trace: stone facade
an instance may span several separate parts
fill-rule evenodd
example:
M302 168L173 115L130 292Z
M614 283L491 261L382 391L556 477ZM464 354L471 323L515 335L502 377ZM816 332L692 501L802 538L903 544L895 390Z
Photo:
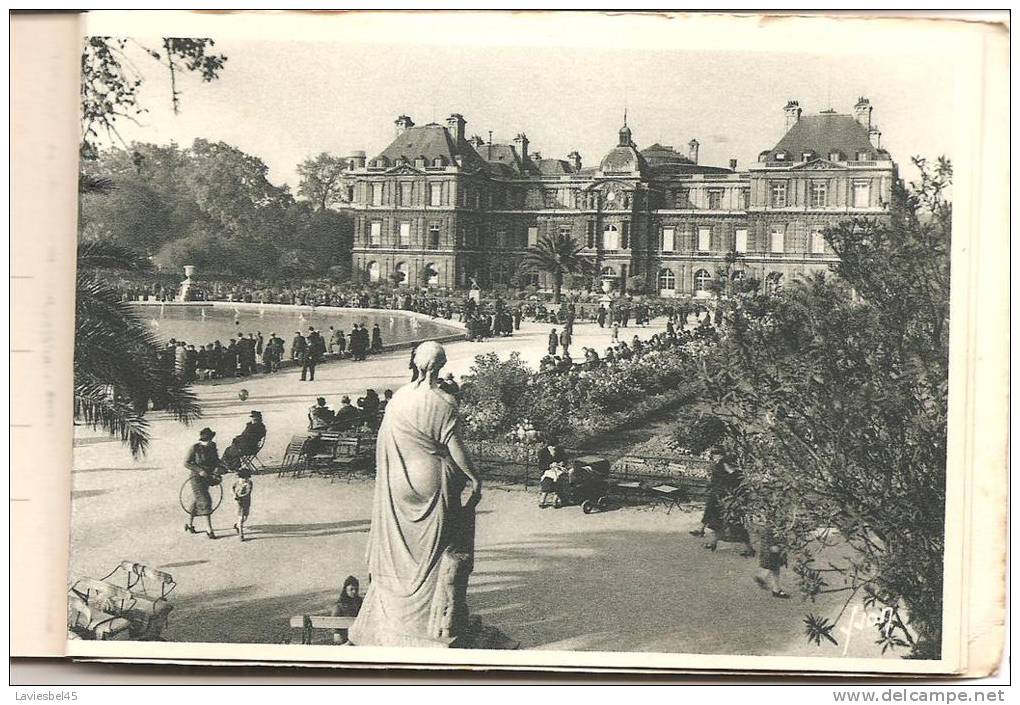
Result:
M466 120L456 113L445 123L416 127L407 115L396 119L396 139L371 161L360 152L348 158L346 207L356 223L353 268L368 280L390 278L400 270L403 285L466 287L474 280L483 287L509 284L527 247L544 234L564 231L584 246L604 281L623 291L637 274L662 296L707 295L706 284L724 268L728 253L739 253L730 275L753 277L770 286L827 266L836 259L820 234L825 227L853 215L880 216L887 214L897 170L889 153L880 146L880 133L871 120L871 105L862 97L849 116L829 111L805 117L794 100L784 108L788 129L782 139L747 170L698 164L698 141L690 140L685 154L659 143L639 151L625 122L616 144L596 166L585 167L576 151L564 159L548 159L529 151L529 140L523 133L507 144L465 137ZM542 275L525 274L516 281L548 286Z

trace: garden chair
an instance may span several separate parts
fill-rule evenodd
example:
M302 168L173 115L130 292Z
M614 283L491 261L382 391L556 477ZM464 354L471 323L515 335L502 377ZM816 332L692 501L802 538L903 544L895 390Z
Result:
M239 458L241 465L247 469L250 474L258 474L265 471L265 466L258 457L264 446L267 438L263 436L256 450L252 454L244 455Z
M143 564L123 560L112 572L102 579L103 583L127 590L136 601L130 612L130 618L133 624L133 636L142 639L155 639L159 637L166 626L170 612L173 608L167 599L176 587L176 583L170 574Z
M285 450L285 452L279 468L278 476L282 477L286 474L291 473L296 477L300 468L305 448L305 444L309 436L304 434L300 434L292 437Z
M340 437L340 433L330 432L324 432L308 438L305 442L303 471L312 474L328 475L331 470L336 444Z

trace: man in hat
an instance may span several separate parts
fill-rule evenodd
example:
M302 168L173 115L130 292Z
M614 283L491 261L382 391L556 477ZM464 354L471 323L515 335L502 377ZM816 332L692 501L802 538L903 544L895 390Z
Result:
M266 428L263 422L261 412L253 410L250 414L250 419L241 433L233 438L231 445L224 451L222 462L232 473L240 467L242 458L255 455L261 447L262 442L266 435Z
M199 432L199 441L191 447L184 463L190 474L189 482L191 490L191 500L184 506L189 516L184 528L187 533L195 533L194 522L196 516L204 516L207 524L207 535L211 540L216 538L211 525L212 502L209 487L220 483L220 461L216 445L213 441L216 432L207 427Z

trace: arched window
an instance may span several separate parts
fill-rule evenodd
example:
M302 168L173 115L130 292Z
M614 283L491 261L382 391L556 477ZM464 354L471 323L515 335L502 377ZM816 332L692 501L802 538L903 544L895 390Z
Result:
M740 270L732 272L731 278L733 282L741 281L745 280L746 276L745 272Z
M614 251L619 249L620 241L619 229L616 225L608 224L604 230L602 238L602 249L608 251Z
M697 296L706 296L710 294L708 287L712 279L711 275L707 270L701 269L694 274L694 294Z
M605 277L615 277L616 273L613 267L607 266L601 269L601 275Z
M406 262L401 262L396 265L396 271L401 273L403 276L400 282L401 285L407 285L409 280L409 268Z
M439 284L439 271L437 265L434 263L428 263L425 268L427 276L427 284L430 286L434 286Z
M660 291L672 292L675 291L676 285L676 275L669 269L663 269L659 271L658 280L658 287Z
M381 274L381 268L379 263L375 261L368 263L367 269L369 281L374 282L379 281Z
M765 284L765 289L767 293L777 293L781 288L782 273L772 272L766 277Z

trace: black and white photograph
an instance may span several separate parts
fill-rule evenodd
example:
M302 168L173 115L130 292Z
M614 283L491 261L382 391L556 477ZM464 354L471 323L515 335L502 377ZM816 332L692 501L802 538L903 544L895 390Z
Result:
M73 430L66 638L68 655L147 659L475 665L950 674L961 667L965 479L949 433L965 366L956 357L965 243L953 202L974 161L960 137L975 116L951 45L868 19L797 18L789 29L726 17L565 13L379 13L225 16L125 12L92 14L83 21L73 359Z

